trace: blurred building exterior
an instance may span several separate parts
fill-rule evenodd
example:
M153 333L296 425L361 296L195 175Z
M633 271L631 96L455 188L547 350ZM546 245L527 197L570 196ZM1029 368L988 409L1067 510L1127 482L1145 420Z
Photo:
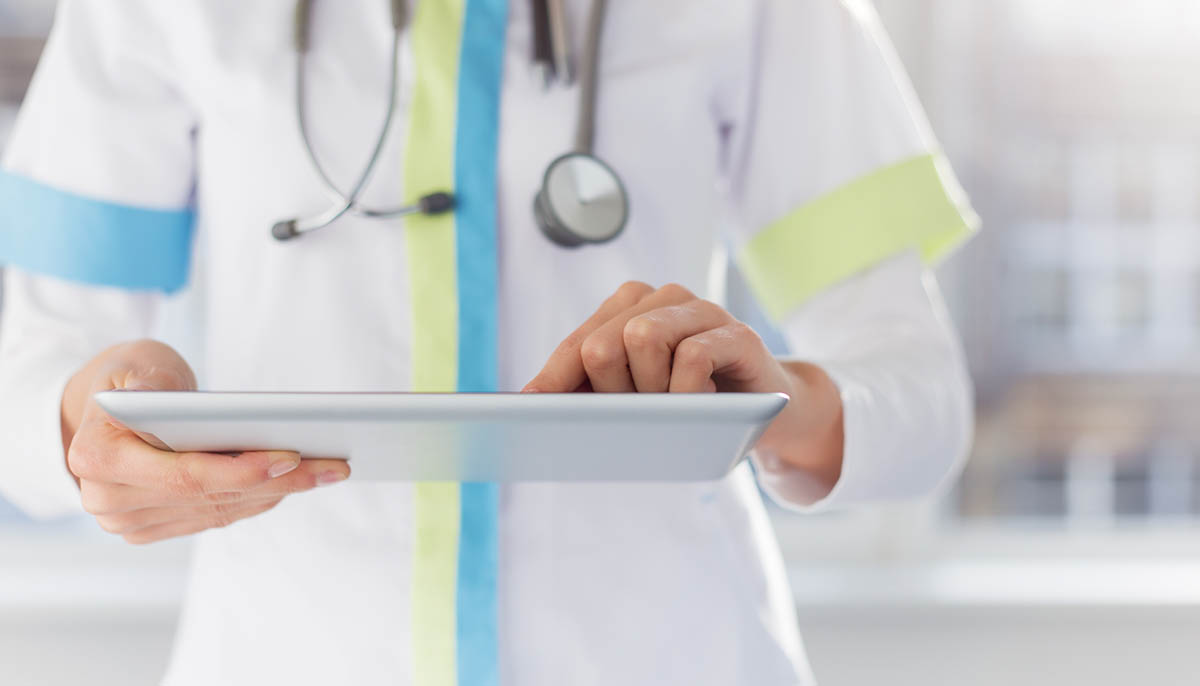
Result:
M1032 0L884 0L877 3L945 147L985 221L985 232L945 269L942 280L964 338L977 386L979 409L977 444L959 493L960 512L974 516L1064 516L1071 521L1116 522L1128 517L1179 517L1199 513L1196 460L1200 438L1193 415L1200 410L1200 88L1196 75L1200 66L1200 6L1187 0L1062 0L1051 4Z
M51 20L54 4L53 0L0 0L0 153L4 148L4 144L38 58Z

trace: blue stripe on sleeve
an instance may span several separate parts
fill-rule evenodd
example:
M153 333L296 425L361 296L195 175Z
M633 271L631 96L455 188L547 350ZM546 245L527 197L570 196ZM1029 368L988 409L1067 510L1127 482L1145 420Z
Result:
M65 192L9 172L0 171L0 263L77 282L136 290L155 290L173 293L187 282L194 217L192 209L169 210L147 209L111 203Z
M489 392L497 390L497 187L496 176L501 86L507 16L507 0L467 0L460 61L455 162L455 189L459 204L457 211L457 265L459 304L458 335L459 346L458 387L461 392ZM460 686L497 686L499 679L497 578L499 486L492 483L465 483L461 485L461 519L456 611L457 671Z

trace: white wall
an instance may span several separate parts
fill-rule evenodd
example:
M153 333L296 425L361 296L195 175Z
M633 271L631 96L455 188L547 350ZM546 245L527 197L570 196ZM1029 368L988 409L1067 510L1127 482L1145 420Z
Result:
M1167 686L1200 684L1198 649L1200 645L1200 610L1161 608L1097 608L1062 610L1043 607L908 609L901 611L862 610L810 611L802 618L810 657L822 686L859 686L873 684L896 686L963 685L978 686L1128 686L1135 683Z
M174 630L174 614L116 613L90 616L58 612L19 613L0 616L0 683L27 686L133 686L156 684L165 666Z
M943 685L998 686L1127 686L1134 684L1170 686L1200 683L1200 610L1160 608L1118 609L980 608L832 609L826 607L801 609L808 651L822 686L918 686ZM0 617L0 683L36 686L134 686L154 684L165 663L175 622L173 612L88 616L43 612L32 616L19 613Z

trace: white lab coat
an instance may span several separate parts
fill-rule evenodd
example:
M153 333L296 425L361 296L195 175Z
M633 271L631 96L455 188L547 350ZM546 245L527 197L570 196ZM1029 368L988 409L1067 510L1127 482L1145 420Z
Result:
M6 174L66 194L132 207L195 210L188 285L172 294L98 284L9 256L0 336L0 493L36 516L79 512L78 493L63 464L58 410L63 383L88 359L112 343L154 334L177 346L199 371L202 388L232 390L403 390L411 388L412 313L404 224L353 218L284 246L268 232L277 219L325 209L327 200L300 144L294 118L290 1L61 2L54 31L5 158ZM541 90L529 65L528 3L511 2L504 56L497 167L499 390L515 390L536 373L556 344L623 281L677 282L705 294L713 246L725 244L735 255L771 223L883 167L938 150L868 4L833 0L667 0L651 3L611 1L601 66L597 153L620 173L631 196L631 221L621 238L605 245L565 251L544 239L532 223L531 201L546 164L569 147L575 122L576 90ZM810 684L784 567L748 464L719 483L671 485L509 484L500 488L498 595L500 684ZM413 487L404 483L357 483L291 497L265 515L201 535L167 684L407 684L415 627L410 624ZM952 473L970 438L970 399L962 354L918 247L901 245L774 316L795 357L822 364L842 392L846 436L843 475L831 494L816 502L803 491L804 479L782 465L757 463L757 482L786 508L813 511L927 494ZM314 144L334 179L347 186L364 163L384 109L391 33L384 1L315 2L315 42L307 73ZM406 37L397 123L364 202L388 206L400 200L406 125L415 69ZM41 231L23 224L12 202L0 231ZM567 3L581 43L587 2ZM795 254L795 271L817 270L822 254Z

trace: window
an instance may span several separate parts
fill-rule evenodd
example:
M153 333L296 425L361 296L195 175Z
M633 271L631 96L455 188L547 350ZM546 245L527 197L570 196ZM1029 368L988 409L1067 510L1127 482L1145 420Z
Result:
M1132 5L1116 0L1058 2L991 0L963 5L953 0L907 0L877 3L929 112L933 125L984 220L984 233L942 270L943 290L963 293L950 302L972 304L954 312L964 336L978 394L977 442L962 479L940 509L943 526L994 525L1068 527L1082 521L1114 529L1133 523L1190 521L1200 515L1200 435L1192 429L1200 403L1200 184L1200 107L1191 78L1200 66L1200 48L1190 32L1200 24L1200 6L1177 0L1158 0Z
M13 125L19 105L31 77L44 41L44 36L49 28L54 2L46 0L0 0L0 154L4 151L6 141ZM0 527L17 524L28 525L28 520L18 510L0 499Z

